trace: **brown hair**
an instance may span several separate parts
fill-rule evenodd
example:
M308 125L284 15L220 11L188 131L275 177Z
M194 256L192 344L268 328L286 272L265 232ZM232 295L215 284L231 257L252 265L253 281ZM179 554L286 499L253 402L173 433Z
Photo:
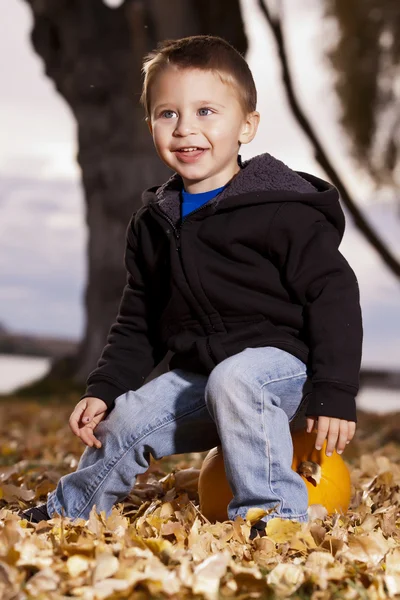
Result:
M221 37L208 35L197 35L174 40L168 40L158 43L157 48L144 57L142 72L144 76L142 94L140 100L144 107L147 120L150 116L150 89L155 77L167 67L172 65L182 69L193 69L210 70L219 75L223 82L233 86L238 93L240 102L245 114L256 111L257 92L251 71L245 59L237 50Z

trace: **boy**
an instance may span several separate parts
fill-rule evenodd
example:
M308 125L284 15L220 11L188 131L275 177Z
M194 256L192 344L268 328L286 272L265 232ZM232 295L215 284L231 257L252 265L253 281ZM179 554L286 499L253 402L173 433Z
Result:
M237 151L255 137L259 121L253 77L243 57L220 37L196 36L163 43L145 58L142 99L148 124L158 155L175 173L166 183L143 192L143 207L134 214L128 227L125 259L128 275L118 315L96 369L89 375L87 390L70 417L71 430L87 445L76 471L63 477L43 505L24 512L35 521L63 512L70 518L87 518L93 505L109 514L113 505L128 495L138 474L147 470L151 454L157 459L165 455L206 450L222 443L227 477L234 496L228 507L228 519L246 515L250 507L273 509L255 528L262 529L269 518L277 516L307 522L308 497L304 481L291 468L293 450L289 425L306 408L308 432L318 420L317 449L327 437L327 454L342 452L355 433L358 380L361 356L362 328L357 278L338 250L345 226L335 187L314 176L293 171L267 153L242 163ZM145 384L145 379L168 351L174 352L167 372Z

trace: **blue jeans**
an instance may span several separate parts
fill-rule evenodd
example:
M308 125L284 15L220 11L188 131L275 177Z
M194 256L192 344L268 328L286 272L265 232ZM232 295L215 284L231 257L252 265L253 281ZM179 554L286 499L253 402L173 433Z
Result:
M250 507L272 508L278 505L276 510L262 519L266 521L277 516L302 522L307 521L308 494L304 481L291 467L293 452L291 430L305 426L305 412L309 382L305 364L293 355L274 347L248 348L218 364L208 376L177 369L165 373L148 382L135 391L129 391L116 398L113 410L95 427L95 434L102 443L102 448L86 447L81 457L76 471L61 477L55 490L48 494L47 509L51 517L56 512L71 518L87 518L94 504L97 512L104 511L108 517L114 504L123 500L131 491L137 475L148 470L151 454L155 459L174 454L205 451L221 444L224 452L226 475L233 493L233 498L227 508L228 519L234 520L238 514L244 518Z

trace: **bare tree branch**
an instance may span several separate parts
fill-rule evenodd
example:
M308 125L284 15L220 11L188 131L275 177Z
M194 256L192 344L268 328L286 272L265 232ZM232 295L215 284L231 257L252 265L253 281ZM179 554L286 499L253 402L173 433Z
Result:
M278 16L273 16L266 0L258 0L259 5L271 29L276 43L282 70L283 81L285 89L292 112L300 126L314 147L316 159L326 173L332 183L336 186L345 205L353 217L356 226L373 247L390 270L396 277L400 278L400 264L385 243L368 223L359 209L329 158L311 123L304 113L296 96L290 71L281 20Z

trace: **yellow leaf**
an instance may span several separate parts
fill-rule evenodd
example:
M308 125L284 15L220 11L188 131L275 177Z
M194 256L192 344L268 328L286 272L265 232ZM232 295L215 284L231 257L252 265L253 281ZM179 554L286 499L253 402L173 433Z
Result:
M296 533L302 529L302 524L298 522L293 521L277 517L272 519L267 522L266 533L268 537L272 539L277 543L282 543L290 541L295 533Z
M174 515L174 509L171 503L170 502L166 502L162 504L160 511L160 516L162 519L166 519Z
M270 511L261 508L255 507L249 509L246 514L245 520L251 524L252 524L258 521L263 517L269 513Z
M144 538L143 541L146 546L155 554L158 554L166 551L167 553L173 549L172 543L167 540L160 538Z

